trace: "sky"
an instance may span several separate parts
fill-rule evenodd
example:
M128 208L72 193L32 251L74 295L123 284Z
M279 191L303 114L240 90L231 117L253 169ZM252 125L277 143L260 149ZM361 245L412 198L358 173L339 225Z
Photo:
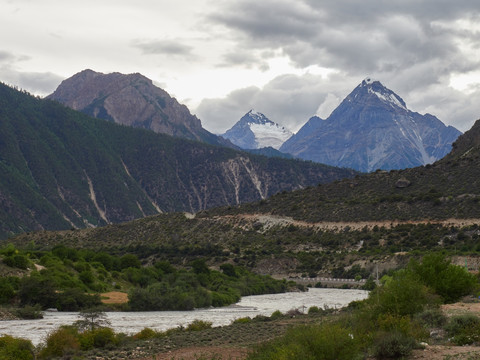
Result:
M141 73L175 97L201 119L204 127L213 133L223 133L251 109L264 113L269 118L295 132L313 115L326 118L345 97L366 77L373 77L403 98L411 111L434 114L446 124L466 132L480 116L480 2L475 0L145 0L0 0L0 81L42 96L52 93L61 81L87 68L99 72Z

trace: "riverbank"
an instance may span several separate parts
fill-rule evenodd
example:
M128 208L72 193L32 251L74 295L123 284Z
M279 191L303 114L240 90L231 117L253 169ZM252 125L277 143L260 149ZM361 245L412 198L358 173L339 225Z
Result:
M165 311L143 312L112 312L106 313L111 328L117 333L134 334L147 327L157 331L165 331L173 328L184 327L196 320L211 322L214 327L227 325L236 319L245 317L268 316L278 310L284 314L293 309L298 309L302 312L306 312L312 306L329 309L340 309L352 301L364 299L368 296L368 292L360 290L324 289L311 288L308 292L297 292L263 295L245 296L237 303L226 307L197 309L192 311ZM46 311L43 319L35 320L20 320L0 322L0 334L8 334L16 337L27 338L37 345L44 339L47 334L62 325L70 325L78 320L78 313L72 312L52 312Z
M12 309L0 308L0 321L18 320L19 318L10 310Z

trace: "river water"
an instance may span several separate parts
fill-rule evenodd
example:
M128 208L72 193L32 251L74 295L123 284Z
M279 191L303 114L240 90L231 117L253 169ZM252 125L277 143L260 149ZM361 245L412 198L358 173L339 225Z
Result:
M313 306L333 308L340 308L348 305L351 301L364 299L368 296L368 292L362 290L340 289L322 289L312 288L307 292L297 292L266 295L248 296L244 297L237 303L226 307L218 308L199 309L191 311L164 311L142 312L108 312L107 316L112 328L117 332L132 334L140 331L146 327L161 331L180 326L185 326L196 320L210 321L215 326L229 325L233 320L247 316L252 318L258 315L270 316L274 311L279 310L284 313L292 309L298 309L302 311L307 311L309 307ZM43 341L50 332L61 325L70 325L79 319L77 312L53 312L49 311L44 313L44 318L37 320L24 320L0 321L0 335L6 334L31 340L36 345Z

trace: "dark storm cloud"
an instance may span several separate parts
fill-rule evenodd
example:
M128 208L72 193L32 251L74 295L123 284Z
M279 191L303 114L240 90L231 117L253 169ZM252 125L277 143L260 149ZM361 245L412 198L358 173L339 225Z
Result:
M192 56L193 47L183 44L177 40L151 40L153 41L137 42L133 46L141 50L143 54L152 55L172 55L186 57Z
M439 23L443 21L452 21L465 16L472 17L479 14L479 6L473 1L465 1L453 2L433 0L420 2L416 1L390 1L366 0L361 2L355 1L309 1L265 0L261 2L247 0L240 2L227 2L225 7L209 18L234 31L237 35L238 46L242 48L280 48L300 67L316 64L331 67L341 67L343 71L354 74L378 71L396 71L436 57L448 58L455 55L458 45L455 40L459 38L474 38L473 34L459 34L441 27Z
M474 54L480 50L480 36L478 29L469 25L480 23L480 6L476 0L428 0L424 1L404 0L399 1L357 0L297 0L246 0L235 2L224 2L222 7L209 16L209 20L224 26L235 41L233 47L226 52L244 51L262 51L286 55L298 69L313 65L336 70L336 74L326 79L317 76L318 84L311 84L311 78L304 76L279 77L257 91L252 100L253 105L260 104L265 112L270 111L271 119L293 128L306 121L318 109L329 109L336 100L341 101L365 76L373 76L404 98L409 108L415 111L432 113L448 124L456 125L463 131L467 130L476 118L480 118L479 107L471 98L480 94L480 90L475 88L467 92L460 92L450 87L451 75L465 74L480 69L480 57ZM226 99L212 99L201 103L199 113L210 113L207 106L214 103L217 110L224 101L231 109L234 103L247 112L250 105L237 103L233 92ZM233 64L239 59L225 57Z

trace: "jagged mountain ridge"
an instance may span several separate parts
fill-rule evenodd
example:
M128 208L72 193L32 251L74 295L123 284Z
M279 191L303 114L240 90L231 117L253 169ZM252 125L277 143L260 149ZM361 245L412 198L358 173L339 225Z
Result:
M92 118L53 101L39 99L0 84L0 189L0 237L32 230L81 228L122 222L162 212L179 211L193 212L215 206L234 205L247 201L259 200L280 191L291 190L334 180L346 176L353 176L354 172L306 162L256 156L223 147L215 146L115 124L111 122Z
M451 126L445 126L439 119L429 114L423 115L410 111L401 97L385 87L378 81L366 79L349 94L324 122L317 117L312 118L299 132L283 144L280 151L289 153L300 158L342 167L349 167L366 173L380 168L387 170L409 168L432 163L446 155L451 149L451 145L462 132Z
M285 141L292 136L292 133L284 127L270 120L262 113L251 110L246 114L231 128L221 135L223 137L230 140L234 144L243 149L258 149L266 147L271 147L278 150Z
M155 132L204 142L215 145L232 146L229 142L209 132L202 127L201 122L196 116L192 115L186 106L181 104L162 89L154 85L151 80L138 73L125 75L120 73L104 74L87 69L63 81L54 92L46 98L58 101L75 110L81 111L91 116L129 126L148 129Z

